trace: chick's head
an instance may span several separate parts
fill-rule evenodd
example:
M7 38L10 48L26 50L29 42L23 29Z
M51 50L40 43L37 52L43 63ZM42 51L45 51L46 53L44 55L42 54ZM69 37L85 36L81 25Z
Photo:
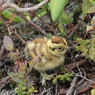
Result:
M48 40L46 44L49 52L54 55L58 56L62 55L67 51L68 45L65 39L60 37L53 37L49 40Z

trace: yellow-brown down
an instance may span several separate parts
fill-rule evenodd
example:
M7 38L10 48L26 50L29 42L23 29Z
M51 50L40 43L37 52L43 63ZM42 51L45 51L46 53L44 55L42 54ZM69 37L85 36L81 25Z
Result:
M47 37L35 39L26 45L25 50L25 55L27 60L30 61L32 61L35 57L36 59L36 56L42 53L41 57L39 58L34 66L35 69L38 70L44 79L45 81L45 79L49 80L51 79L53 75L47 75L45 72L45 71L50 70L61 65L63 62L64 64L64 60L65 56L64 55L67 50L66 50L68 47L66 40L64 38L58 37L54 36L56 37L48 38Z

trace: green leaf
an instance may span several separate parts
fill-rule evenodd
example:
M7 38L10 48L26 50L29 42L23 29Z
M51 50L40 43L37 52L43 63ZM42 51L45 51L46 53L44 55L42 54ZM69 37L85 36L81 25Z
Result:
M0 20L0 24L3 24L2 20L1 22Z
M33 92L34 91L34 87L33 87L29 89L29 92Z
M37 21L40 18L47 14L47 13L46 11L40 11L40 13L37 15L38 17L36 17L33 19L33 21ZM38 18L38 17L40 17Z
M95 95L95 88L91 90L91 95Z
M18 83L21 83L22 81L23 80L16 77L13 77L12 80Z
M94 28L91 26L87 26L86 29L88 31L92 30Z
M80 38L77 38L77 42L82 43L80 42L84 42L84 40Z
M9 75L12 79L14 77L14 73L10 72Z
M67 15L67 14L64 9L61 15L58 19L58 21L59 21L64 24L69 23L67 22L72 22L73 20L72 16L74 15L72 14Z
M64 25L61 23L59 23L58 27L61 32L64 33Z
M81 18L83 20L87 15L87 13L82 12L80 16L78 17Z
M86 44L87 44L91 42L91 39L87 39L85 40Z
M38 2L42 2L44 0L37 0Z
M78 50L81 50L81 47L80 46L76 46L77 51Z
M95 6L90 7L87 12L88 13L94 13L95 11Z
M53 84L56 84L58 79L56 78L53 79Z
M93 60L95 61L95 48L90 48L89 53L89 57Z
M61 15L58 20L60 21L64 21L66 23L68 19L68 16L65 10L64 9Z
M12 12L8 11L3 11L2 14L5 18L10 19L13 14ZM20 17L16 15L13 21L18 22L25 22L25 20Z
M91 5L95 6L93 5L95 5L95 0L89 0Z
M71 80L71 78L70 77L66 77L66 80L70 82Z
M57 20L61 15L63 10L68 2L68 0L52 0L50 1L51 5L51 16L53 21Z
M28 12L24 12L23 14L27 16L25 17L30 21L31 21L31 17L30 17Z
M90 7L90 1L88 0L83 0L82 9L83 13L87 13L87 12Z

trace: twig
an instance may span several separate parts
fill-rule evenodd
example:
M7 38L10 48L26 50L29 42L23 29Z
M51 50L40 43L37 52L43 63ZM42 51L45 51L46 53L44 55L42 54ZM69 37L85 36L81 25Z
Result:
M94 85L95 83L95 82L81 75L77 74L74 72L76 76L78 76L85 79L86 80L87 80L93 83ZM73 72L73 71L72 70L72 72Z
M82 77L82 73L79 67L78 68L78 64L77 63L77 67L79 71L79 73ZM80 68L84 71L82 72L85 72L82 68ZM86 78L86 75L85 76Z
M0 81L0 90L4 87L5 87L8 82L9 84L9 82L11 78L8 76L6 77Z
M75 76L71 84L71 86L70 89L68 90L66 95L77 95L76 89L80 85L81 86L81 85L84 81L86 79L86 73L85 73L84 69L81 68L81 69L80 68L77 69L79 70L79 73L77 74L75 73ZM76 84L76 83L78 79L78 77L82 77L82 80ZM81 71L82 70L82 72ZM82 74L82 73L84 73ZM73 72L73 71L72 71ZM80 74L80 75L79 75ZM91 80L90 81L91 81Z
M0 59L2 57L5 49L3 45L2 45L0 53Z
M0 7L1 10L2 8L2 11L6 9L7 8L15 8L16 10L16 11L20 12L31 11L36 10L42 6L43 5L49 2L51 0L45 0L38 4L33 7L25 8L21 8L17 6L17 5L12 2L14 0L7 0L7 2ZM47 35L47 33L39 27L33 23L33 22L28 20L27 18L22 15L23 18L28 22L39 30L42 34ZM16 35L25 43L25 42L19 35L15 34Z
M69 70L71 70L77 67L77 64L80 66L86 63L87 61L85 58L84 60L72 63L66 65L66 68Z
M70 87L68 91L67 89L67 94L65 95L73 95L73 93L75 89L76 83L78 79L78 75L77 77L76 75L71 83L71 87Z
M45 90L43 90L43 92L39 95L44 95L45 93L50 91L52 88L53 87L49 88Z
M79 23L80 24L82 20L79 20L75 27L70 30L72 30L69 34L67 38L68 38L68 40L72 38L72 34L73 35L75 30L79 27Z
M77 83L76 87L77 87L82 84L85 80L83 77L81 81ZM82 70L84 78L85 76L86 78L86 74L83 68L81 68L80 72ZM82 75L82 74L81 73L81 75Z
M42 22L48 26L48 28L50 28L54 33L55 34L56 34L55 30L48 24L41 18L40 17L35 14L37 13L32 12L33 14L39 18Z
M9 28L11 32L13 32L25 45L27 43L22 39L20 35L15 32L10 28Z
M95 78L86 79L88 78L86 78L86 74L83 68L81 68L82 71L84 76L80 76L78 77L82 77L82 80L81 81L77 83L76 88L77 94L85 92L89 90L91 90L89 89L93 86L91 85L95 85ZM86 81L84 83L84 80L88 80ZM79 76L77 74L75 75ZM79 85L80 85L80 86L79 87Z
M56 86L55 95L57 95L58 91L58 83L57 81Z
M42 29L34 23L26 18L25 16L21 14L22 18L26 21L28 22L40 31L42 34L47 35L47 33Z
M39 8L49 2L49 0L45 0L38 4L33 7L25 8L21 8L17 6L17 5L12 3L13 0L7 0L7 2L6 3L2 5L2 11L6 9L7 8L12 8L16 9L16 11L20 12L31 11L39 9Z
M93 84L93 82L91 82L88 80L86 81L76 88L77 94L78 94L82 95L80 94L88 91L89 90L90 90ZM91 78L89 79L95 82L95 77Z

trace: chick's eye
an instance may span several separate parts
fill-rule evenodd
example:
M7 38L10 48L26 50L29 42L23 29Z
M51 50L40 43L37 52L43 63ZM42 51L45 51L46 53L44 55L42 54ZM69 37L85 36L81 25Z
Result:
M60 47L58 49L62 51L64 49Z
M58 48L59 50L63 48Z

